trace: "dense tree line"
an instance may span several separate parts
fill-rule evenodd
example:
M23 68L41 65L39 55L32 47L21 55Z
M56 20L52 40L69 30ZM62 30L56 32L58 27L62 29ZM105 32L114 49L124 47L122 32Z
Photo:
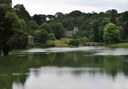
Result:
M114 9L105 12L95 13L97 12L87 13L76 10L71 12L72 13L64 14L62 12L58 12L54 15L53 15L36 14L32 16L31 17L29 13L22 4L18 4L12 8L11 5L6 2L7 3L1 3L0 6L0 50L4 50L3 51L4 54L8 54L9 50L16 48L25 48L28 46L27 41L27 36L30 35L34 36L35 40L36 43L41 45L45 44L49 40L61 39L61 38L65 37L64 33L66 32L64 31L69 31L73 30L74 26L79 28L79 30L76 35L72 37L73 39L81 41L81 38L83 42L97 42L112 43L128 41L128 11L122 12L123 13L118 13L118 11ZM11 0L6 0L9 1L11 4Z
M72 11L72 12L68 14L64 14L60 12L59 12L54 15L40 15L42 14L32 16L32 20L34 21L36 27L37 25L37 29L38 29L42 30L40 28L42 24L47 24L47 26L43 27L42 25L42 29L45 29L49 34L49 32L46 28L52 29L51 30L50 32L54 34L56 38L56 39L60 39L60 38L64 37L64 32L69 30L73 30L74 27L78 27L79 29L76 36L73 38L85 38L86 36L86 40L92 42L101 42L110 43L114 43L122 41L127 41L128 33L128 11L122 13L118 13L117 10L113 9L105 12L95 13L97 12L88 13L84 13L80 11L76 10L77 11ZM30 33L32 30L33 29L30 29ZM36 30L35 28L34 30Z

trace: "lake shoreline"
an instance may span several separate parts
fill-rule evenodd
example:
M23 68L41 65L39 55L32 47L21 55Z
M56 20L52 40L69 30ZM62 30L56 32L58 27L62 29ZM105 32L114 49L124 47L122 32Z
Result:
M128 43L114 43L116 44L112 44L106 45L106 47L115 48L128 48Z

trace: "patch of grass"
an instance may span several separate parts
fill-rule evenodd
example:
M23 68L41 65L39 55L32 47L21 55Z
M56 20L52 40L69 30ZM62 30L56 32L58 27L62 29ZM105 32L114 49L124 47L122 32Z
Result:
M69 45L60 40L56 40L52 42L55 44L55 47L67 47Z
M128 43L117 43L115 44L111 44L107 46L110 47L118 47L116 48L121 47L128 48Z
M72 38L61 38L60 40L66 43L69 43L71 39L72 41Z
M53 42L55 45L55 47L69 47L69 45L68 44L71 39L72 38L61 38L63 39L53 41Z
M55 45L53 41L52 40L48 40L42 47L47 47L45 48L50 47L55 47Z

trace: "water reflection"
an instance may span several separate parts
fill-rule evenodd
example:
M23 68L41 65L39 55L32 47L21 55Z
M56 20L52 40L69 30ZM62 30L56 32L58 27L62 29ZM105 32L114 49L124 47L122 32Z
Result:
M128 84L127 86L128 80L128 56L126 55L115 56L91 55L104 50L100 49L101 51L94 49L96 50L86 51L80 51L80 50L69 52L40 52L37 51L36 53L32 52L15 52L10 55L7 57L0 56L0 89L128 89ZM120 51L123 52L123 51L124 50Z
M31 70L30 75L27 79L26 83L25 81L25 86L21 86L25 88L23 88L19 87L22 89L123 89L121 88L126 89L128 88L127 82L128 84L128 78L124 77L123 75L119 73L115 78L113 78L105 73L98 73L98 70L96 69L92 69L96 72L95 74L87 71L92 71L91 69L87 69L81 68L83 69L66 68L48 67L44 67L46 68L33 69ZM17 86L14 82L13 89L17 89ZM37 76L36 72L38 71L39 73ZM81 71L81 73L76 73L79 71ZM34 70L38 70L36 71Z

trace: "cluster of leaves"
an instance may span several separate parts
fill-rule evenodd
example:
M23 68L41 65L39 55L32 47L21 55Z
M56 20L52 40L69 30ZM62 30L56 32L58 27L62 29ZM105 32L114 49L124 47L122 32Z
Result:
M16 12L14 10L10 5L10 4L5 3L1 3L0 6L0 54L1 52L2 51L4 55L8 55L9 51L14 48L25 48L27 45L26 46L27 42L27 34L25 32L27 26L25 21L17 16Z
M116 27L117 26L112 23L110 23L106 25L104 29L104 33L103 37L105 42L113 43L121 41L120 40L120 32L118 28Z
M70 41L69 44L69 45L77 47L79 46L80 42L78 39L74 39Z

